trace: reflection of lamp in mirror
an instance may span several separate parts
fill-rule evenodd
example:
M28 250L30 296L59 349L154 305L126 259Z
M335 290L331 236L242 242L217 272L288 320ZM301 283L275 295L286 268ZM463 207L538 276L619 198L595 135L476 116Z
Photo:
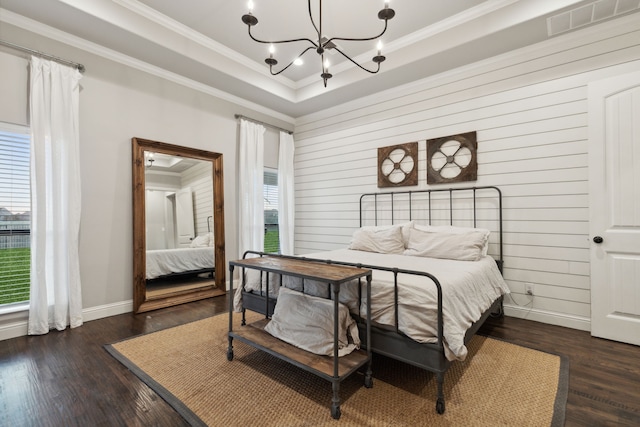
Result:
M147 155L147 163L148 161L147 167L150 168L153 164L155 160L154 159L154 153L152 152L148 152Z

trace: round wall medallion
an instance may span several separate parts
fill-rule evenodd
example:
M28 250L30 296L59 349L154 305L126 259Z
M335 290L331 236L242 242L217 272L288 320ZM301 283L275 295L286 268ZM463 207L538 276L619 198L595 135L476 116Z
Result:
M400 186L417 185L417 142L387 147L378 148L378 187L391 187Z
M427 182L432 184L471 181L477 180L477 147L476 132L469 133L434 139L427 141Z

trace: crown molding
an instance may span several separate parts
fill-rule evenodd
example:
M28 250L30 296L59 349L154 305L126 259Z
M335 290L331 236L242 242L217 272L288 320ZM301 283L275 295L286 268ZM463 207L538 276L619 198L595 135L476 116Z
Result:
M454 47L471 38L480 38L533 18L546 14L582 1L582 0L489 0L391 42L385 45L385 54L390 56L395 52L405 51L402 59L393 64L389 64L379 72L382 74L400 66L406 66L407 62L422 59L437 51L441 52ZM310 76L298 82L298 92L296 98L299 101L318 95L311 87L318 78L314 76ZM349 61L345 61L332 67L332 71L337 79L332 83L337 83L338 79L342 76L347 85L352 77L345 73L357 67ZM370 50L352 59L361 64L369 63L375 50ZM454 36L444 39L440 37L437 43L425 49L425 45L430 39L443 35L448 32ZM498 14L501 19L490 19L490 14ZM506 19L502 11L509 9L509 14ZM456 33L455 29L464 29ZM334 84L333 89L337 88Z
M0 22L4 22L47 38L60 42L89 53L144 72L209 95L270 116L291 124L295 122L294 118L263 106L212 87L131 57L97 44L67 33L5 9L0 8Z
M430 88L446 84L453 80L460 80L479 72L483 72L497 64L504 64L505 61L509 61L511 65L528 61L544 55L551 54L578 47L590 42L595 39L604 39L622 35L640 28L640 12L626 15L616 19L603 22L550 38L544 41L466 65L402 85L371 95L359 98L324 110L296 118L296 127L302 126L331 117L336 117L350 111L357 110Z
M245 56L235 51L191 28L174 20L137 0L111 0L115 3L126 8L132 12L167 29L207 48L241 65L270 78L272 77L268 71L268 69ZM296 89L298 84L284 76L279 76L278 81L284 85L291 89Z
M384 49L386 55L390 54L401 49L409 47L413 44L429 38L437 34L457 27L494 11L512 4L520 0L489 0L455 15L393 41L385 44ZM337 74L357 67L349 61L344 61L336 66L332 66L332 71ZM374 48L352 59L361 64L369 62L376 52ZM297 88L306 87L316 82L318 76L312 75L297 82Z

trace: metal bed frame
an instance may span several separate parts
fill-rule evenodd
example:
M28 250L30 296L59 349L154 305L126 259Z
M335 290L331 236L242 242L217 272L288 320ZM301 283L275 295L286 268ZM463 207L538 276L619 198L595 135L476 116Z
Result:
M379 266L301 257L291 257L247 250L244 257L248 255L285 257L371 269L375 278L375 271L388 271L394 273L395 326L382 325L373 323L371 327L371 348L373 352L422 368L435 374L437 381L437 392L436 411L441 415L445 410L445 401L443 389L444 376L451 363L445 356L444 345L442 302L442 292L440 283L436 277L427 272L383 267ZM434 203L445 201L448 205L450 225L455 225L453 205L458 194L471 194L462 200L472 200L472 217L465 220L472 220L474 227L478 222L477 205L478 192L495 193L491 198L497 200L498 221L498 254L494 255L497 265L501 272L503 267L502 220L502 194L499 188L491 186L480 187L440 189L362 194L360 201L360 225L363 226L363 205L367 204L369 199L373 199L374 225L378 223L381 203L390 203L391 224L397 219L395 208L401 195L409 205L407 213L410 221L414 218L413 209L417 198L426 197L429 225L432 218L432 207ZM437 343L418 343L399 330L398 321L398 278L402 275L422 276L437 289L438 310L437 315ZM244 313L245 308L260 313L268 317L272 314L277 301L269 296L269 276L267 274L265 292L257 293L242 291L243 307L242 324L245 324ZM490 315L503 315L503 298L499 297L466 332L464 341L466 345ZM356 315L356 319L361 330L361 337L366 336L362 316ZM439 198L433 197L438 193L443 193L449 197ZM361 345L367 349L369 344L363 340Z

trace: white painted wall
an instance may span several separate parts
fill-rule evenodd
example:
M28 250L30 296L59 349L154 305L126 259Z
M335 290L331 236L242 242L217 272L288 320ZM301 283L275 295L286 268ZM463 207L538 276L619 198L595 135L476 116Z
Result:
M302 254L346 247L358 222L358 202L360 193L377 191L377 148L419 140L419 185L413 188L426 189L426 140L477 130L478 144L478 181L471 184L500 186L504 193L505 261L504 275L514 296L506 301L507 314L587 330L590 326L590 281L589 272L587 131L588 127L587 86L588 82L640 69L640 14L552 39L546 42L417 82L299 119L296 123L295 181L296 185L296 253ZM525 284L534 284L533 302L524 293Z
M174 248L175 244L174 236L175 232L172 205L170 197L175 198L175 192L171 192L160 190L151 190L147 189L145 192L145 224L146 250L156 250Z
M192 82L179 85L173 77L151 67L147 68L132 58L126 58L95 46L89 46L92 53L2 22L0 33L2 39L85 64L87 70L81 81L80 102L80 144L82 187L82 210L80 240L80 263L82 286L82 302L85 321L132 310L133 281L132 248L132 160L131 137L138 137L216 152L223 153L226 239L226 252L230 258L237 254L236 197L236 161L238 123L233 114L241 114L288 128L293 128L278 114L268 115L263 107L226 101L199 90L199 84ZM26 334L26 312L0 314L0 339ZM26 107L26 75L17 80L24 90L3 93L2 103L16 102ZM49 28L41 28L42 32L88 49L88 44ZM0 72L3 76L7 61L15 66L14 58L23 54L8 52L0 57ZM9 117L6 121L25 120L23 119Z
M28 106L26 93L28 89L28 72L29 62L24 58L13 55L9 53L0 51L0 66L2 71L0 81L0 121L13 124L24 125L28 125ZM11 103L6 101L11 99Z

